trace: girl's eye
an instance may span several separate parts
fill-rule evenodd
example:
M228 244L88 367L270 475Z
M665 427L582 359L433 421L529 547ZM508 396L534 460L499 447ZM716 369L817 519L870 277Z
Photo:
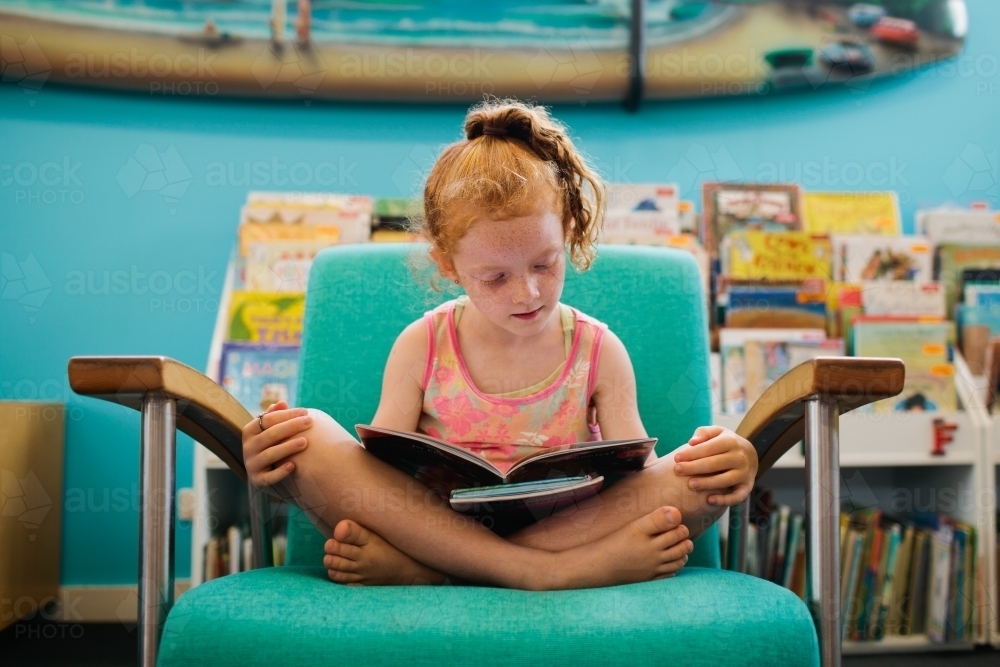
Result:
M499 284L504 278L504 274L502 274L495 279L489 280L484 280L480 282L487 286L491 286Z
M537 267L535 268L541 270L546 270L551 268L554 266L555 262L554 261L549 263L535 266Z

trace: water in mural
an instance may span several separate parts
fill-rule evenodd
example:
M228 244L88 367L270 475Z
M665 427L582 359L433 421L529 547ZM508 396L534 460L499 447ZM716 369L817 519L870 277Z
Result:
M507 0L491 3L433 0L1 0L3 81L36 90L48 81L142 91L154 95L219 95L434 102L481 99L484 94L510 95L547 101L622 99L635 66L629 54L631 0ZM765 93L786 89L814 89L831 83L864 88L876 76L901 73L959 52L968 23L964 0L885 0L862 3L833 0L648 0L645 13L645 56L641 67L647 98L663 98Z

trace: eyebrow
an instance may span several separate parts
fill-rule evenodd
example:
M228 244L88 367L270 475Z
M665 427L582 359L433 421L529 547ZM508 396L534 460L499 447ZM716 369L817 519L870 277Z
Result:
M506 266L494 265L488 265L484 266L473 266L470 270L474 272L479 272L497 270L502 270L507 268ZM553 245L535 257L536 260L550 253L560 250L560 246L557 245Z

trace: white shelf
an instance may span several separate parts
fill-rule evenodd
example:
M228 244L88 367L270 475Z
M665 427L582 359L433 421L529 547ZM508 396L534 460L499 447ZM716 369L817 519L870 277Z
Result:
M874 414L850 412L841 417L839 438L841 467L885 467L975 465L979 456L980 425L966 412L942 413L934 412ZM949 423L956 425L953 442L945 446L946 453L940 456L932 455L934 427L934 418L943 418ZM794 446L774 464L774 468L804 468L804 459L798 446ZM712 417L715 424L736 430L744 415L716 413Z

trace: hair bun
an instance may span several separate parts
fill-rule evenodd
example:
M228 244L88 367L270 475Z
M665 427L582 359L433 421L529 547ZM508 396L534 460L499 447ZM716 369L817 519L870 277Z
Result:
M465 127L466 139L471 140L484 136L491 136L505 138L513 138L531 144L534 131L534 118L531 110L515 104L509 104L502 106L484 106L471 112L466 119Z

